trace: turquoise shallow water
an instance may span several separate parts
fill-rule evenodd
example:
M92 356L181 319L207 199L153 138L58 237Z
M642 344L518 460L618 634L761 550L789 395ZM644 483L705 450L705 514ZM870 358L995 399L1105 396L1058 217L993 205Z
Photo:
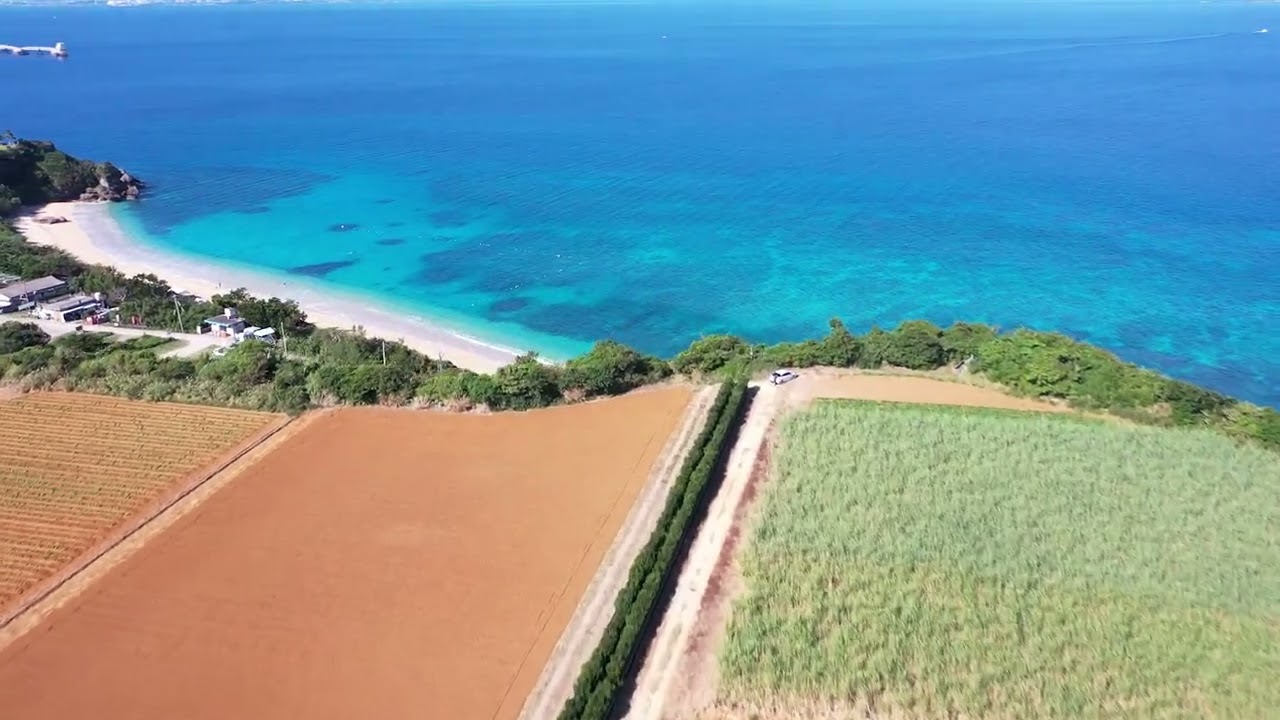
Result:
M23 110L0 108L0 124L28 136L55 138L73 152L116 160L154 183L148 200L129 211L128 221L154 242L183 252L255 264L369 293L461 326L473 334L563 357L606 335L666 355L703 333L729 330L763 342L816 336L834 314L860 329L921 316L943 323L965 319L1066 331L1182 378L1280 406L1280 281L1280 153L1272 127L1280 114L1279 35L1254 32L1280 23L1280 6L1260 4L987 2L958 8L940 3L721 3L491 3L362 8L325 6L0 9L6 34L68 41L75 55L64 63L16 57L0 63L0 82L23 98Z

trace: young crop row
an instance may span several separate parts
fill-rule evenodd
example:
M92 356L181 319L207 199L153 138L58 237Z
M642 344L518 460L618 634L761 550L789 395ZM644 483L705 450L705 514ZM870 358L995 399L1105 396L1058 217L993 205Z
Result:
M131 507L141 500L149 499L165 486L160 485L148 487L92 487L81 484L69 483L61 487L47 485L30 491L15 492L10 489L6 491L2 505L9 507L20 507L36 505L50 505L56 507L70 506L78 509L84 507Z
M0 536L0 554L4 563L13 564L22 552L36 548L44 549L63 548L76 548L84 546L87 540L92 540L97 534L83 531L75 533L61 533L51 530L40 533L30 533L24 536L6 537Z
M49 427L30 427L33 418L39 418L43 425L56 425L58 433L63 437L73 437L81 435L95 435L134 437L138 432L159 433L175 439L187 438L198 442L235 433L245 433L264 426L264 422L238 423L212 423L196 418L181 420L160 416L142 419L136 417L113 419L83 416L69 416L65 417L12 413L0 413L0 421L22 436L48 438Z
M261 429L261 425L220 431L164 426L145 426L137 428L97 427L87 425L65 424L59 427L60 439L52 441L31 430L11 432L0 439L0 456L8 456L10 463L26 458L33 460L73 459L78 463L94 458L116 456L106 465L122 459L167 459L188 464L195 455L211 457L248 438ZM5 425L0 417L0 427Z
M94 510L126 503L131 504L140 498L153 497L172 485L168 482L152 482L140 483L128 477L114 478L106 482L97 474L73 475L65 473L56 476L50 475L43 476L51 479L56 477L57 483L43 479L36 485L19 486L5 479L0 488L0 507L19 507L39 504L57 507L73 506L79 512L90 513Z
M129 474L146 475L156 475L161 479L171 477L175 466L186 466L199 459L189 455L183 458L154 458L139 454L145 451L140 449L136 452L98 452L87 449L82 454L66 457L46 457L42 456L30 457L21 462L12 463L12 467L29 468L36 478L42 478L49 474L44 471L86 473L92 476L115 470L127 470Z
M617 598L613 616L592 656L583 666L572 696L560 714L560 720L605 720L610 716L626 677L630 674L644 640L655 626L663 591L668 588L678 570L679 562L708 503L732 445L730 439L741 419L747 389L744 382L735 380L723 384L709 413L705 426L693 445L671 490L667 503L650 540L635 559L627 582Z
M102 426L86 424L66 423L58 426L59 440L51 441L48 434L29 430L12 433L5 441L8 446L29 449L33 447L64 448L89 445L108 446L112 445L143 446L157 450L166 450L177 446L196 447L229 442L251 435L258 427L234 428L222 430L162 425L125 426L121 425Z
M261 427L276 416L252 411L128 401L99 396L50 393L36 393L0 405L0 421L15 428L27 427L33 418L39 418L42 424L56 423L60 427L70 424L106 431L121 427L173 429L180 432L198 429L201 435L209 435Z
M73 552L76 546L62 542L49 542L45 543L14 543L5 545L5 563L16 563L21 562L46 566L59 564L59 559L64 557Z
M28 415L37 413L43 416L57 417L61 416L121 419L144 418L171 418L184 421L200 421L218 423L260 423L273 416L265 413L190 406L183 409L174 409L174 406L133 401L129 404L97 405L86 403L64 403L32 402L22 398L9 402L3 406L7 414L19 413Z
M262 426L213 429L163 425L147 425L137 426L64 423L57 427L58 439L53 441L47 431L42 433L34 430L17 431L5 437L6 446L24 448L57 446L64 448L89 443L99 445L109 445L144 446L162 450L175 446L195 447L232 441L249 435ZM0 426L15 427L11 424L4 426L4 420L0 417Z
M197 416L186 418L177 418L165 415L143 416L134 415L116 418L84 414L59 414L39 412L10 413L0 413L0 421L12 423L14 428L22 428L30 423L33 418L38 418L45 424L55 424L59 428L71 426L88 430L123 433L133 429L144 428L166 429L188 434L206 436L224 432L249 429L263 426L265 422L257 420L246 422L231 422L213 421Z
M95 414L114 413L129 415L154 414L172 416L186 416L206 418L272 417L269 413L220 407L188 405L173 403L145 403L102 395L79 393L31 393L8 404L13 406L51 410L59 409L78 414L89 411Z
M118 444L78 443L64 448L25 448L0 447L0 467L17 467L40 468L64 465L109 470L113 468L150 469L168 470L173 466L187 466L213 458L217 453L204 447L170 448L161 453L153 452L153 448L144 445L124 446ZM44 473L38 473L33 477L41 477Z
M83 512L89 512L95 506L100 506L115 498L145 496L153 496L172 486L171 482L154 481L143 483L127 474L104 475L100 474L78 475L66 473L56 474L45 471L40 480L41 485L18 489L7 471L0 471L0 509L30 504L36 501L63 505L72 504L85 505L84 500L91 500Z
M103 524L95 519L79 516L67 517L65 513L53 513L23 508L0 507L0 524L8 530L10 538L17 540L35 537L46 538L77 538L94 535L103 532Z
M175 471L210 460L215 454L190 450L182 454L171 452L160 455L152 455L149 448L118 448L104 449L92 446L83 446L80 450L46 454L42 451L37 455L18 458L12 450L0 449L0 467L20 469L25 468L24 474L27 479L53 479L47 471L68 468L77 473L86 472L95 476L120 475L127 477L157 471L165 481L170 479Z

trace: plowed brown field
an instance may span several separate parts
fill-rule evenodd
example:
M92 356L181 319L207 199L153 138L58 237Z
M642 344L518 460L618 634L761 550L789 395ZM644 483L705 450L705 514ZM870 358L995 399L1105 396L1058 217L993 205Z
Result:
M8 718L211 718L423 718L449 720L514 718L690 398L689 390L673 388L583 405L512 415L466 416L377 409L340 410L320 417L34 629L0 652L0 706Z
M38 393L0 402L0 625L25 601L96 545L175 491L197 472L283 418L276 415L225 409L142 402L92 395L65 393Z

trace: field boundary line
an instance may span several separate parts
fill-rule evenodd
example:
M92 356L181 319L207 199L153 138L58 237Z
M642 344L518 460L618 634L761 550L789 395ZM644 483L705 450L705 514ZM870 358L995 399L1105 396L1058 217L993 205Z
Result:
M273 440L288 428L301 429L322 413L310 413L299 418L285 417L269 425L225 454L210 467L197 471L189 481L178 486L109 534L53 576L38 585L0 618L0 651L18 639L60 607L76 598L100 577L135 553L153 535L163 531L236 476L245 468L274 447Z
M632 564L651 536L673 485L695 440L708 420L709 411L718 391L718 384L702 388L693 396L680 423L670 437L618 533L615 537L542 671L538 681L522 706L518 720L543 720L556 717L572 695L582 666L592 655L613 615L616 598L629 576Z

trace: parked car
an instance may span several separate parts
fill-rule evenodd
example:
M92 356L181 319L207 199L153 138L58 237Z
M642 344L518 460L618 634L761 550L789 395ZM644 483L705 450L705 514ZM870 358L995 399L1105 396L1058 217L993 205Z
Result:
M780 385L791 381L799 377L798 373L788 370L778 370L771 373L770 382L775 385Z

